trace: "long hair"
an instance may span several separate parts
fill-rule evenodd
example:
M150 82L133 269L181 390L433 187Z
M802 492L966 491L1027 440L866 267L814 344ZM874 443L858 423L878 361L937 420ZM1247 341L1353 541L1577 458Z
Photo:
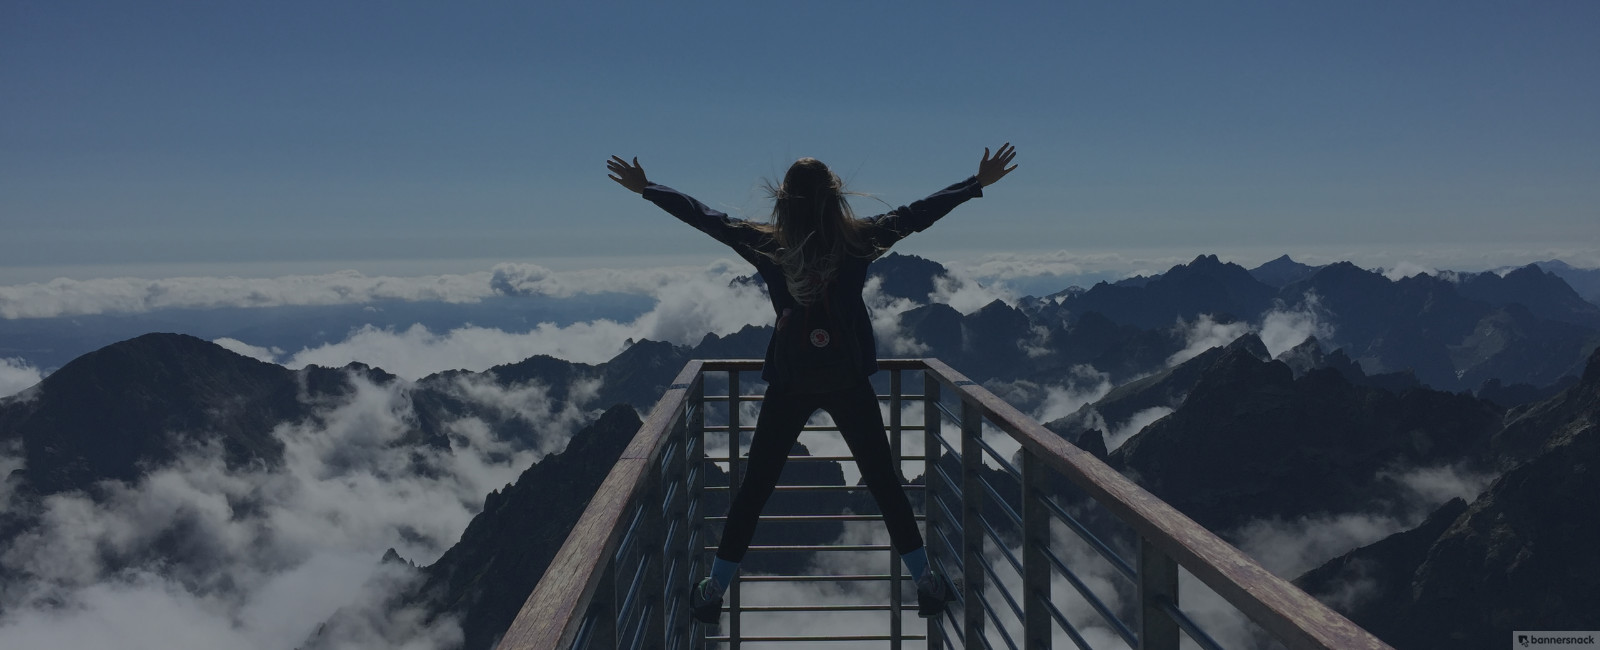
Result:
M775 188L768 182L767 189L774 200L772 223L750 225L775 240L777 250L766 254L783 270L788 291L801 305L810 305L821 296L824 288L835 279L841 262L848 256L872 259L884 252L865 236L865 223L857 219L845 198L846 194L837 175L817 159L806 157L798 160L787 171L781 185Z

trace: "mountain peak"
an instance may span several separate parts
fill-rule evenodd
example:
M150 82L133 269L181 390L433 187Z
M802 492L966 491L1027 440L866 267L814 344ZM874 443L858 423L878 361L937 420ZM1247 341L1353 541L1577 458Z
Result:
M292 370L234 353L202 339L182 334L154 333L115 343L75 359L43 381L35 398L0 415L5 436L22 439L27 457L28 481L41 494L84 488L102 479L133 480L142 473L142 467L158 466L176 457L182 446L195 439L220 442L230 465L260 461L276 464L282 456L282 444L270 433L277 423L304 416L305 408L296 398L300 387Z

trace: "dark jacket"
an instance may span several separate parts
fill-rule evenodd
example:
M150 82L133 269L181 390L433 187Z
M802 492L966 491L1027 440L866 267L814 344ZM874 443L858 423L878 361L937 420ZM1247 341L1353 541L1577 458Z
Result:
M754 265L766 284L776 316L799 305L789 292L783 271L768 255L777 249L777 243L753 228L741 226L742 221L707 206L687 195L659 184L650 184L642 191L643 196L679 219L729 246L744 259ZM909 205L863 220L870 224L865 233L870 242L885 250L904 237L923 230L968 199L982 196L981 186L973 176ZM870 258L847 257L841 264L832 288L841 295L857 336L857 349L862 350L859 365L863 377L877 372L876 350L869 315L861 295L865 284ZM762 378L770 384L773 380L773 344L769 341Z

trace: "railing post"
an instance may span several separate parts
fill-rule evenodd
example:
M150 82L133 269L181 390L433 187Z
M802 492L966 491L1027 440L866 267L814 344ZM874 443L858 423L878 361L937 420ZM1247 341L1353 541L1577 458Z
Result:
M984 627L984 610L979 600L983 597L985 579L980 559L984 546L984 529L981 521L983 492L981 484L982 452L977 440L982 433L981 423L982 413L976 404L963 397L961 405L962 427L962 510L964 598L964 627L966 648L977 648L983 645Z
M902 457L902 371L897 369L890 371L889 430L892 463L895 479L903 484L904 480L901 461ZM891 550L889 554L890 630L890 650L901 650L902 644L903 626L901 612L901 594L902 564L897 553Z
M612 556L590 603L587 615L596 621L587 646L593 648L616 648L618 644L617 630L618 602L616 588L617 584L616 557Z
M702 371L694 380L684 415L686 432L684 454L685 471L684 475L685 507L694 513L685 530L684 550L688 553L685 558L684 584L692 586L699 573L697 559L703 555L699 548L705 536L705 505L702 501L707 461L705 442L705 420L704 375ZM691 623L685 611L680 611L682 647L687 650L697 647L700 627ZM686 596L682 607L689 607ZM692 416L687 409L692 409Z
M664 572L662 613L664 622L663 648L678 648L686 640L684 629L689 621L682 608L688 606L684 587L692 577L690 569L693 552L690 546L694 530L688 515L694 498L690 484L690 454L693 449L692 437L686 411L679 411L674 419L664 460L666 475L663 480L663 492L673 494L671 502L662 504L666 510L663 521L662 566ZM667 617L674 604L676 616Z
M935 543L940 517L936 501L939 483L935 469L942 454L939 438L941 434L942 418L937 404L940 398L940 383L931 371L924 369L923 406L924 448L924 468L923 473L924 485L925 545L929 561L929 570L934 570L936 550L942 547ZM928 618L927 629L927 649L940 650L945 646L941 618Z
M1047 469L1035 454L1023 447L1021 499L1023 526L1023 577L1024 647L1028 650L1050 650L1052 643L1052 622L1046 607L1051 595L1051 580L1053 569L1044 554L1050 539L1050 516L1043 502L1046 497Z
M1139 542L1138 576L1139 622L1139 650L1178 650L1180 641L1179 626L1160 607L1160 600L1167 600L1175 606L1178 602L1179 574L1176 561L1141 536Z
M647 487L639 506L643 511L636 546L645 570L639 584L642 616L640 624L643 629L640 635L648 646L659 647L666 637L664 608L665 580L664 563L667 559L662 552L664 541L665 523L662 510L664 495L663 485L665 478L659 462L651 462L646 478Z
M740 481L739 464L742 434L740 412L740 389L739 371L730 369L728 385L728 424L729 444L728 451L729 473L729 487L728 496L730 507L738 492ZM729 650L740 650L740 581L735 577L727 592L729 611Z

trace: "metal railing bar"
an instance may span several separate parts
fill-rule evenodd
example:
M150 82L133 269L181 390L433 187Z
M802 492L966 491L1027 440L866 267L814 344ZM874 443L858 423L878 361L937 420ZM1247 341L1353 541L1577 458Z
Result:
M660 511L663 517L669 516L674 508L679 492L679 484L675 481L669 483L663 493Z
M994 590L1002 596L1015 615L1019 623L1025 620L1022 607L1012 598L1009 589L1005 588L998 573L991 562L980 553L977 557L979 564L994 581ZM993 619L997 626L1002 628L1006 627L1001 623L996 614ZM983 600L988 600L986 595Z
M942 530L936 531L940 540L951 554L952 559L960 557L959 547L952 543L949 537ZM947 562L936 560L934 561L941 566L942 574L947 580L955 576L962 575L959 573L953 573L946 570L951 565L961 568L960 562ZM957 601L965 605L964 590L960 589L955 589L953 594Z
M952 638L964 638L965 632L958 623L959 619L947 609L946 614L935 619L941 626L948 627L953 634L944 635L947 642ZM939 573L948 579L953 575L960 575L950 571L951 564L938 558L930 557L930 565L937 565ZM965 607L964 590L958 588L953 590L956 601ZM945 545L949 547L949 540L945 539ZM960 557L958 553L952 557Z
M1080 650L1093 650L1088 643L1060 610L1047 598L1044 603L1050 615ZM1136 648L1138 644L1130 642L1128 647Z
M868 486L864 485L844 485L840 486L826 485L777 485L774 489L779 492L831 491L849 491L868 490ZM729 491L729 486L707 486L703 489L708 492L724 492ZM926 486L915 484L902 484L904 490L923 490Z
M993 502L1000 506L1002 510L1015 525L1019 529L1023 527L1023 522L1022 517L986 478L979 475L978 481L984 489Z
M953 445L942 433L934 437L941 447L948 451L945 455L952 455L959 459L961 452L959 448Z
M639 621L634 629L634 634L628 648L638 648L642 647L643 637L648 628L647 622L653 609L651 606L646 605L641 612Z
M950 529L955 530L961 530L961 519L957 518L951 517L952 511L942 497L935 496L933 500L940 509L947 517L943 520Z
M835 582L860 581L888 581L892 577L887 574L834 574L832 575L761 575L739 576L739 580L745 582ZM908 576L901 576L900 580L909 582L913 580Z
M880 545L867 544L863 545L750 545L747 550L751 552L823 552L833 551L854 552L884 551L892 550L892 546L887 544ZM706 546L703 551L715 551L718 547Z
M961 423L961 417L949 406L940 401L933 403L938 410L955 423Z
M741 605L741 612L782 613L823 612L864 612L889 611L892 606L885 604L881 605L769 605L761 606Z
M1078 592L1114 629L1132 647L1137 647L1136 636L1132 630L1096 595L1092 591L1052 550L1045 548L1044 554L1048 560Z
M1191 619L1168 598L1158 598L1156 604L1165 613L1194 641L1206 650L1223 650L1222 646L1207 634Z
M1009 548L1008 544L1001 538L996 530L985 516L980 515L979 520L981 524L986 531L987 536L994 542L996 546L1003 554L1005 558L1013 567L1019 576L1026 575L1021 562L1017 560L1015 556Z
M634 513L627 527L623 537L613 555L613 559L619 559L626 554L625 551L631 550L640 523L645 515L646 509L643 504L639 504L634 509Z
M835 636L740 636L741 643L813 642L873 641L892 641L895 637L888 635L839 635ZM731 641L730 637L726 635L704 637L707 642L719 642L726 643ZM905 640L926 640L924 635L904 635L898 638Z
M800 431L838 432L838 427L827 424L806 424L806 426L800 427ZM728 430L728 424L707 424L700 430L712 434L726 434ZM901 431L923 431L922 424L901 424ZM755 424L739 424L739 431L755 431Z
M598 619L595 618L585 617L573 639L572 648L578 648L587 649L592 637L594 626L598 624Z
M974 438L974 442L978 444L986 453L986 455L992 458L998 463L1000 468L1010 474L1020 483L1022 479L1021 471L1017 468L1007 459L1002 457L997 450L996 450L979 435Z
M949 492L958 499L963 498L960 487L960 483L954 482L949 473L940 465L936 464L933 468L943 482L944 490ZM960 461L959 456L955 460Z
M801 428L802 432L839 432L838 427L830 425L806 425ZM728 425L706 425L703 430L707 433L713 433L726 434L730 430ZM756 427L753 425L741 425L738 429L742 432L749 432L754 431Z
M1061 506L1050 499L1044 499L1040 501L1055 515L1067 525L1082 539L1087 542L1104 557L1121 573L1130 580L1137 581L1137 571L1112 549L1084 526L1077 519L1066 512Z
M979 598L979 603L989 619L994 623L993 629L1001 635L1002 639L1011 650L1017 650L1017 646L1015 642L1007 631L1005 626L1001 621L996 611L988 601L987 598ZM986 647L993 648L992 644L987 640L987 635L983 635L982 638ZM980 565L988 569L987 562L983 560L979 555Z
M879 521L883 519L882 515L765 515L760 518L761 523L812 522L837 521L842 522L858 522ZM716 517L706 517L706 521L726 521L727 517L723 516ZM926 519L925 515L914 515L915 520L922 521Z
M792 462L818 461L839 462L855 461L855 456L813 456L788 456L787 461ZM925 456L905 456L900 459L904 462L915 461L926 461ZM748 456L741 456L739 460L743 463L748 463Z
M763 394L741 394L737 397L739 402L746 402L761 401L765 398ZM702 399L706 402L727 402L731 399L727 394L721 395L705 395Z
M628 584L626 595L617 609L616 623L619 631L623 629L623 624L631 615L633 602L640 592L640 586L643 581L645 571L652 559L646 557L641 559L632 579Z

